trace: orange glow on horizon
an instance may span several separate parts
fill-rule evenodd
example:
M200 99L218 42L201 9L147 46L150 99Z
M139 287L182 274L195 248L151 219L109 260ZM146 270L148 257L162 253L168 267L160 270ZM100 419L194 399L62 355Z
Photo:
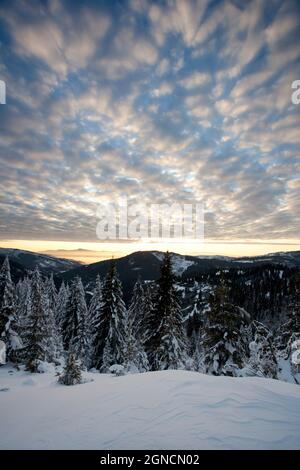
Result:
M281 251L295 251L300 250L300 240L220 240L205 240L204 244L196 240L162 240L153 242L146 240L130 242L84 242L33 240L6 240L0 241L0 246L4 248L13 248L48 254L57 257L72 259L88 264L106 259L122 257L136 251L148 251L152 250L165 251L169 250L177 253L189 255L218 255L238 257L263 255L269 253Z

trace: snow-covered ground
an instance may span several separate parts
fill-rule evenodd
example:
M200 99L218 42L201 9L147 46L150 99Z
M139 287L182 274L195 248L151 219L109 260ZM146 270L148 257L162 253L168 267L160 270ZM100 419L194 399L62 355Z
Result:
M29 374L6 365L0 368L0 449L300 449L300 386L269 379L214 377L186 371L164 371L118 377L95 373L87 373L86 378L94 381L70 387L58 385L54 371L41 374Z

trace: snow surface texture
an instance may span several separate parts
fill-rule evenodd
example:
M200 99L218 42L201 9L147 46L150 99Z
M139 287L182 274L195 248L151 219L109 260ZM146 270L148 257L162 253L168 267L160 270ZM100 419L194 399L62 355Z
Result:
M7 393L0 393L0 449L300 449L300 386L269 379L216 377L186 371L164 371L118 377L96 373L86 373L84 378L95 381L69 387L58 384L54 372L35 374L14 370L7 365L0 368L0 388Z
M5 343L1 340L0 341L0 364L5 364L6 362L6 347Z

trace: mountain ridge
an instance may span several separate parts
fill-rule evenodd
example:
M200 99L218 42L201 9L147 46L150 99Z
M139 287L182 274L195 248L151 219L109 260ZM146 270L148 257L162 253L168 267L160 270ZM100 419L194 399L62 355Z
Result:
M52 273L61 280L71 281L76 276L80 276L86 284L93 281L98 274L104 277L111 262L110 259L102 260L89 264L83 264L77 261L24 250L0 247L0 264L4 261L5 256L9 257L12 268L13 277L19 278L34 270L37 265L42 273L48 275ZM279 252L251 257L232 257L216 255L183 255L171 252L173 263L174 274L178 277L196 275L209 272L216 272L217 270L250 268L264 265L281 266L300 269L300 251L291 251L289 252ZM117 266L122 282L132 284L139 276L144 280L155 280L159 277L160 265L164 252L155 250L137 251L114 260Z

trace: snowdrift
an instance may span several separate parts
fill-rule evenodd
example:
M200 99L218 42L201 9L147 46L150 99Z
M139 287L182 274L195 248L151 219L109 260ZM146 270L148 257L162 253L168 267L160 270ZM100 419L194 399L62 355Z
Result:
M7 365L0 368L0 449L300 449L300 386L269 379L214 377L186 371L164 371L118 377L95 373L86 373L85 378L90 382L69 387L58 384L54 369L42 374L31 374L21 371L17 372Z

